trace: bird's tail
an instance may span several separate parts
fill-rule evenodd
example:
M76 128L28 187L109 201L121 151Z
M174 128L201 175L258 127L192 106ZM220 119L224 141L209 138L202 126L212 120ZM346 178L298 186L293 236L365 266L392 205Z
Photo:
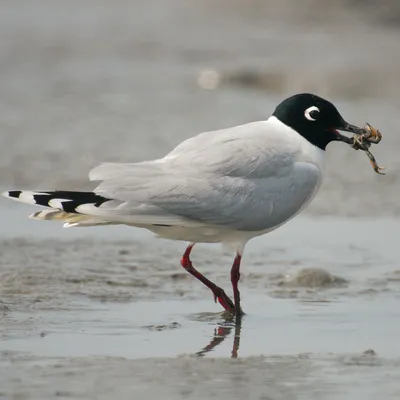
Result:
M64 227L91 226L112 224L112 222L95 217L79 213L79 206L87 204L92 204L98 207L105 202L111 200L92 192L62 191L28 191L15 190L2 193L4 197L29 204L52 208L49 210L45 210L37 212L31 215L30 218L38 220L56 220L65 222Z

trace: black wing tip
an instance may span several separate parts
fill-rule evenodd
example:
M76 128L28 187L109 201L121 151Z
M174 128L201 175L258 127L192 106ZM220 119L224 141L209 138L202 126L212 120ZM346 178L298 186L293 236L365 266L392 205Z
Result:
M6 191L1 194L5 197L19 198L22 192L21 190L9 190L11 191Z
M61 190L49 191L30 191L12 190L1 193L4 197L9 198L26 203L36 205L55 208L72 213L80 213L75 209L82 204L93 204L94 206L98 207L105 202L111 200L93 192L62 191ZM52 200L59 200L59 206L50 205Z

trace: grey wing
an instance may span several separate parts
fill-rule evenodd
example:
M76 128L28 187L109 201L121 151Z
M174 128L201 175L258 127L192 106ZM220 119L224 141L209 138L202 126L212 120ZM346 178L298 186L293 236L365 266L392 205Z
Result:
M127 222L143 224L152 224L186 226L201 226L212 223L218 224L218 219L222 218L221 191L227 190L225 177L208 174L202 174L197 171L188 172L174 167L171 163L160 160L151 162L132 164L114 164L110 163L102 164L90 172L90 180L103 180L94 192L113 200L103 203L99 208L92 205L81 206L78 211L84 213L117 219L125 218Z
M234 177L214 177L210 176L208 180L204 179L186 181L183 185L176 187L169 193L165 193L152 200L153 204L173 214L182 216L191 220L201 221L207 224L247 231L259 231L269 229L281 224L299 212L310 201L319 185L321 175L320 171L315 165L307 163L296 163L291 171L285 175L251 179Z
M115 178L103 181L95 192L116 200L104 204L95 210L85 210L89 214L98 215L112 219L123 219L128 222L142 224L159 224L194 227L208 225L214 225L241 230L255 231L267 229L283 222L288 216L296 213L311 197L320 180L320 172L316 166L308 163L299 163L284 176L251 179L216 175L212 174L187 176L166 170L156 163L147 169L145 174L138 174L144 165L127 165L127 171Z

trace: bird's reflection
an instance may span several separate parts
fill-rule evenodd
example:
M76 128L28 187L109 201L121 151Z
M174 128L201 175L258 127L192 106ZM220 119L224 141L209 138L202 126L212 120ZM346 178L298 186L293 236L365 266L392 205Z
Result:
M214 335L210 342L201 350L196 353L197 356L202 357L213 350L225 340L229 336L232 331L234 331L233 346L232 344L231 358L237 358L240 342L240 336L242 323L242 319L235 320L234 318L227 318L222 322L217 324L219 325L214 330Z

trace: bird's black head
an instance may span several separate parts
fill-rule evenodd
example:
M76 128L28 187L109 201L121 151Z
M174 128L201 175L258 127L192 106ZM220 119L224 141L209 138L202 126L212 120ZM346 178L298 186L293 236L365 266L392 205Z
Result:
M321 149L325 150L326 146L332 141L342 141L349 144L352 143L351 139L339 133L338 130L341 130L353 133L364 133L363 129L346 122L333 104L326 100L313 94L304 93L295 95L286 99L278 105L273 114L276 118L296 131L313 144Z

